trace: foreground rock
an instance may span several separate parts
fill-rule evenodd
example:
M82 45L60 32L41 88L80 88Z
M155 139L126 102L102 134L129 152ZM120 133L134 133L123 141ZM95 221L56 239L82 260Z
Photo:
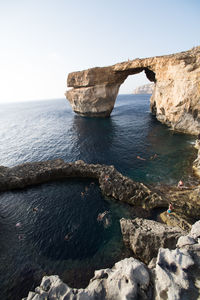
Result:
M123 236L123 240L126 246L131 249L136 257L145 263L148 264L152 258L156 257L158 253L160 247L172 249L176 249L176 244L179 237L185 234L186 236L186 232L185 232L179 228L174 227L170 227L164 224L155 221L138 218L132 220L128 219L121 219L120 221L121 231Z
M68 87L74 88L66 92L66 96L75 112L83 116L105 117L111 114L118 92L120 86L129 75L133 75L144 71L148 79L156 84L151 99L151 109L153 114L155 114L158 120L177 130L187 132L191 134L198 134L200 130L200 102L199 104L200 91L199 87L200 81L200 47L196 47L188 51L182 52L176 54L140 59L139 58L116 64L112 66L99 68L92 68L84 71L69 73L67 81Z
M94 276L86 289L76 289L71 288L60 280L58 276L43 277L40 287L36 287L35 292L29 292L28 298L24 298L24 300L42 300L46 299L53 300L73 300L100 300L105 299L111 300L130 299L134 300L138 299L145 300L151 299L152 291L150 285L150 277L147 268L144 264L133 258L128 258L116 263L112 269L107 269L96 271Z
M199 242L200 234L200 220L193 225L191 230L188 235L180 236L177 243L177 248L173 250L166 248L160 248L157 257L148 267L134 258L127 258L115 264L113 268L96 271L87 288L81 289L71 288L60 280L58 276L45 276L42 280L41 285L35 289L35 292L29 292L28 297L21 300L42 300L46 299L53 300L86 300L84 299L93 300L126 300L142 299L149 300L153 299L160 300L188 300L199 299L200 293L200 246ZM145 245L141 242L141 248L144 252L146 248L150 249L152 246L151 240L147 238ZM145 219L143 223L147 224Z
M189 234L185 236L181 236L178 240L177 245L177 249L173 250L165 249L160 249L158 254L155 271L155 277L156 299L182 300L193 299L199 299L200 293L200 246L199 242L200 232L200 220L193 225L191 230Z

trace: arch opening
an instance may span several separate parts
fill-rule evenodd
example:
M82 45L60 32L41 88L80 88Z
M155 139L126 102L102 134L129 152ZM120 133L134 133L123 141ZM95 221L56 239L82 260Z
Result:
M120 86L118 94L133 94L136 89L145 86L147 86L147 90L149 86L156 82L156 75L154 72L147 68L142 69L144 70L140 70L140 72L135 73L135 69L133 72L130 72L124 81Z

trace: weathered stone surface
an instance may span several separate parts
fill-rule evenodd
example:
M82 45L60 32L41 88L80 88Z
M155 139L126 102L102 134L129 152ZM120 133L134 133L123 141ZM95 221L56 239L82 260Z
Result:
M195 233L195 236L199 235L198 230L200 220L192 225L192 231L186 236L181 236L178 241L179 249L172 250L165 248L160 248L158 252L157 258L152 259L148 269L144 264L133 258L125 259L115 264L112 269L105 269L96 271L94 276L86 289L81 289L71 288L60 280L58 276L43 277L40 287L36 287L35 292L29 292L28 297L22 300L42 300L46 299L53 300L86 300L103 300L126 300L134 299L149 300L153 299L160 300L178 300L199 299L200 291L200 245L197 237L196 240L190 237ZM147 239L145 245L141 242L141 248L144 252L146 247L149 249L152 245L151 240ZM146 232L151 231L150 225L152 226L154 222L148 225ZM160 230L156 223L156 231ZM155 293L151 290L155 288ZM145 219L143 223L147 224Z
M132 220L128 219L121 219L120 221L121 231L123 236L123 240L126 246L132 249L135 256L139 259L148 264L152 258L157 256L158 251L160 247L172 249L175 249L178 238L186 233L179 228L174 227L170 227L164 224L155 221L142 219L141 218L137 218Z
M188 289L190 288L190 284L187 273L188 269L194 264L194 262L189 253L185 250L181 250L177 249L173 250L165 249L160 248L158 254L155 272L156 276L155 284L156 292L156 300L162 300L166 299L170 300L187 299L196 299L191 297L192 291Z
M190 237L195 238L193 239L198 239L196 238L200 237L200 220L196 222L196 223L192 225L192 228L190 232Z
M73 110L81 115L92 116L108 116L113 108L119 87L129 75L136 74L145 71L147 78L156 84L151 99L151 110L156 116L158 120L170 126L174 129L194 134L197 134L200 130L200 120L199 116L200 112L200 47L196 47L191 50L175 54L141 59L137 59L116 64L110 67L94 68L78 72L69 73L67 83L69 87L75 88L67 91L66 96L72 105Z
M163 191L160 186L159 189L150 188L143 184L138 182L136 182L120 173L112 166L96 164L88 164L82 161L78 161L71 163L64 162L61 158L56 160L48 161L27 163L10 168L0 166L0 191L6 191L14 189L21 189L29 186L66 178L86 178L97 179L101 190L104 195L129 204L134 206L141 207L144 209L163 208L167 209L169 200L174 206L173 217L168 218L167 216L162 220L172 226L179 226L185 230L189 230L194 221L193 218L197 218L200 213L200 204L199 189L198 187L192 190L178 191L171 191L169 187Z
M192 221L187 219L187 217L186 217L182 214L175 212L170 213L170 216L167 212L167 211L160 214L160 220L169 226L176 227L178 227L186 231L189 231L191 228Z
M181 248L187 245L192 245L196 243L195 239L194 239L191 237L187 235L188 236L182 236L179 238L176 246L177 248Z
M106 269L95 271L95 276L91 279L87 289L76 289L71 288L60 280L58 276L43 277L40 287L36 287L35 292L30 292L27 298L23 300L42 300L46 299L53 300L73 300L100 300L104 299L111 300L124 300L135 299L147 300L151 299L152 290L149 285L150 281L149 273L147 268L144 264L133 258L128 258L116 263L112 269Z
M13 189L22 188L32 185L38 184L63 178L89 178L98 179L101 190L104 195L109 196L121 201L134 205L141 206L145 208L149 208L156 207L160 205L165 205L165 201L157 194L153 192L142 183L135 182L129 178L124 176L115 169L114 166L88 164L81 161L77 161L73 163L64 162L61 158L56 160L40 162L27 163L13 167L13 168L0 167L0 191L4 191Z
M180 189L176 187L162 186L157 186L157 193L162 196L162 198L168 199L168 202L172 202L173 208L172 213L169 215L165 212L160 215L161 220L165 223L170 226L178 226L187 231L191 230L191 225L199 218L200 212L200 186L196 185L198 186Z

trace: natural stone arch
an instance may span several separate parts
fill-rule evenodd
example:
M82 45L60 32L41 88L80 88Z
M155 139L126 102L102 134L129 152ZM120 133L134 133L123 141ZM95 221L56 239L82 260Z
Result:
M153 70L147 67L133 68L123 70L119 71L114 71L112 67L105 67L103 68L95 68L86 70L80 72L70 73L68 77L68 86L73 86L74 89L67 91L66 95L68 100L69 100L74 111L75 112L82 116L97 117L109 117L114 107L115 101L117 97L119 89L129 75L134 75L140 73L144 71L148 80L156 82L156 76Z
M67 83L68 87L74 88L66 92L66 96L75 112L82 116L99 117L108 117L112 111L120 86L129 75L137 74L144 71L148 79L155 83L154 91L150 100L151 113L155 114L158 120L177 130L195 134L200 133L200 47L196 47L188 51L170 55L140 59L130 60L107 67L98 67L78 72L73 72L68 75Z

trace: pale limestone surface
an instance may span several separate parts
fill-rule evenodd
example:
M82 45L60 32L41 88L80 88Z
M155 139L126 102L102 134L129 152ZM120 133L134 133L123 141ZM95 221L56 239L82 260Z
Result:
M185 237L179 239L179 248L172 250L165 248L160 248L157 257L152 260L148 267L136 259L132 258L125 259L115 264L113 268L100 270L96 271L94 276L86 289L80 289L72 288L61 281L59 277L55 275L43 277L41 285L35 289L35 292L29 292L28 297L22 300L44 300L46 299L53 300L130 300L138 299L145 300L191 300L200 299L200 245L197 238L192 240L187 238L197 232L196 236L198 235L199 221L192 225L192 231ZM149 246L149 239L147 239L145 247ZM141 244L141 250L144 249L144 244ZM196 244L189 243L194 240ZM185 239L186 243L183 242Z
M69 73L67 82L68 86L74 88L66 92L66 97L70 102L74 111L84 116L109 116L114 106L115 100L120 86L128 76L144 71L147 77L150 81L155 83L155 87L150 101L152 113L156 115L157 119L174 129L192 134L197 134L200 130L200 46L198 46L188 51L182 52L176 54L140 59L139 58L116 64L110 67L96 68L92 68L84 71Z
M186 295L181 295L183 290L188 290L190 286L189 280L188 278L187 271L194 263L194 262L187 250L180 250L178 249L172 250L160 248L157 259L155 272L156 276L155 282L156 294L156 300L162 300L166 299L170 300L189 299Z
M194 239L198 239L196 238L200 237L200 220L198 221L194 224L193 225L189 235L191 237Z
M62 282L58 276L47 276L43 277L40 287L36 287L35 292L29 292L28 297L23 300L42 300L46 299L53 300L101 300L103 299L108 300L132 300L136 299L147 300L151 297L150 276L147 268L144 264L133 258L127 258L115 264L113 268L96 271L94 276L86 289L75 289L71 288L66 284Z

